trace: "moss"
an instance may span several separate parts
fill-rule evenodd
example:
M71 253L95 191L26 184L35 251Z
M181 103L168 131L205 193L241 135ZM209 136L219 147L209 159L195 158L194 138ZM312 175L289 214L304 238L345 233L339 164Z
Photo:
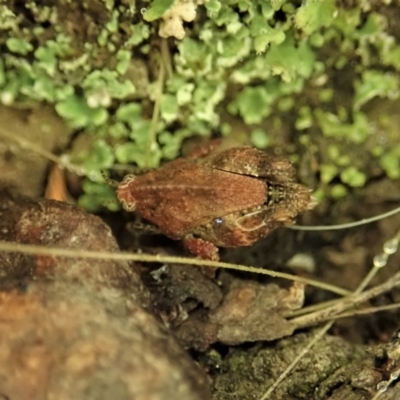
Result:
M221 372L215 378L213 384L213 400L237 400L253 398L261 398L268 388L273 384L280 372L284 370L290 360L294 359L307 343L307 336L300 334L276 342L274 346L256 347L244 350L237 349L219 362ZM284 379L274 393L274 398L285 399L294 398L298 399L325 398L326 393L319 395L315 388L326 386L327 391L341 382L342 377L333 375L340 369L350 371L352 363L365 357L363 350L350 345L339 339L327 336L323 340L318 342L317 346L301 360L298 368L291 372L290 379ZM333 379L328 384L327 379Z

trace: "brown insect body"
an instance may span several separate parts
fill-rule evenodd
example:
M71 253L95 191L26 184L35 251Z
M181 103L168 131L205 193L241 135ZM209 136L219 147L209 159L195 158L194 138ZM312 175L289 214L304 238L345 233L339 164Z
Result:
M183 239L186 247L193 253L205 258L217 258L217 246L227 247L248 246L278 227L292 224L298 214L314 207L315 201L306 187L294 182L295 170L290 161L250 147L237 147L210 155L199 160L181 158L171 162L160 168L140 176L127 175L117 189L117 196L126 210L134 211L157 226L168 236L174 239Z

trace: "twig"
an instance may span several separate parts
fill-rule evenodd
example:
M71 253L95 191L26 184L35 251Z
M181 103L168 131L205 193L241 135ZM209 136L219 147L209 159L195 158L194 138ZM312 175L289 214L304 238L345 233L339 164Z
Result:
M381 294L389 291L395 287L400 285L400 273L397 273L384 283L362 293L350 296L347 298L343 298L340 303L326 309L312 313L311 314L295 318L290 320L296 327L296 329L307 327L317 324L323 321L329 320L349 308L356 306Z
M307 226L293 225L288 227L289 229L305 231L318 231L339 230L346 229L355 227L371 223L391 216L396 214L400 212L400 206L391 211L357 221L349 223L334 225L325 225Z
M222 268L247 272L266 275L273 277L294 281L313 286L344 296L350 294L347 290L325 283L288 274L275 271L241 265L233 264L217 261L213 261L194 258L176 257L172 256L125 253L115 253L91 251L75 249L56 248L52 247L22 244L0 241L0 251L7 252L18 252L26 254L45 255L66 257L73 258L81 258L100 259L122 261L131 261L152 262L206 266L217 268Z

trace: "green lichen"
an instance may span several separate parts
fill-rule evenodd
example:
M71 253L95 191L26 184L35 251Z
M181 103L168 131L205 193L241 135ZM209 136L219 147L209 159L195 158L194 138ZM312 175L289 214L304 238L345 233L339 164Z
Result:
M295 22L298 28L300 28L306 35L310 35L324 27L328 27L331 26L333 21L337 15L337 11L334 0L309 0L304 2L297 12L295 18Z
M271 144L271 140L266 131L260 128L258 128L251 131L250 136L250 140L253 146L254 146L260 149L265 149Z
M389 178L394 179L400 179L400 143L393 147L393 148L381 155L380 160L380 164L385 171Z
M304 106L300 108L298 113L298 117L296 121L296 129L301 130L307 129L311 127L313 124L313 119L310 107L306 106Z
M342 171L340 175L341 177L342 182L348 184L349 186L356 187L360 187L364 186L366 179L366 175L353 166L349 166Z
M90 107L84 99L76 95L72 95L55 105L55 110L72 125L78 128L92 126L97 126L105 124L108 118L108 113L106 109L102 107Z
M210 0L205 3L206 10L207 8L208 13L211 13L211 15L216 14L217 14L220 12L222 5L220 1L214 0Z
M233 102L229 109L233 114L237 110L244 120L246 124L255 124L259 123L272 112L271 106L276 98L278 90L276 86L269 85L269 87L257 87L253 88L249 87L244 89L239 95L234 103Z
M154 0L151 4L151 5L144 13L143 11L144 19L149 22L150 22L155 20L159 18L174 4L175 0Z
M16 53L23 55L25 55L32 51L33 47L30 42L27 41L23 39L13 38L9 38L6 40L6 44L8 48L11 52Z
M395 99L399 97L399 78L394 74L371 70L365 70L362 75L362 80L359 82L355 82L355 94L353 102L354 109L357 111L363 105L372 99L377 96L386 98Z
M100 106L109 107L113 99L124 99L135 93L135 88L133 84L130 80L122 80L117 72L106 69L102 70L96 70L88 74L83 81L81 86L85 93L86 101L90 107L96 107Z
M320 171L321 177L320 175L321 182L326 184L332 181L334 177L338 174L338 167L332 164L321 164L320 167Z
M115 191L112 187L108 186L103 183L97 183L90 179L84 181L82 188L84 190L85 194L80 197L79 201L79 205L89 211L94 212L98 211L100 206L107 206L107 208L113 211L117 211L120 207L117 199L115 195Z
M347 189L344 185L340 184L335 184L337 185L333 185L330 190L330 196L335 199L339 199L343 198L348 194L348 190Z
M347 123L343 119L341 119L339 114L334 114L329 112L325 112L320 109L315 109L315 115L319 123L320 128L323 134L327 137L331 137L342 138L350 142L360 144L365 142L372 130L371 126L366 115L360 112L355 113L353 116L354 121Z

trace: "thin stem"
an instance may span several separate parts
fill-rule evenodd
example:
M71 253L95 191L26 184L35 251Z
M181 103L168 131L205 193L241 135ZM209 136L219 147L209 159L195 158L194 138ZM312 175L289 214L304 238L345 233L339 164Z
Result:
M173 70L172 66L171 55L169 50L168 43L167 39L161 39L161 43L160 47L163 63L165 67L168 78L171 78L173 75Z
M395 287L400 285L400 273L397 273L384 283L364 292L359 293L357 289L353 295L343 299L340 303L326 309L307 315L292 319L291 321L296 327L296 329L302 328L314 325L331 318L341 313L345 310L360 304L381 294L389 291Z
M159 74L157 82L156 92L156 96L154 104L152 116L149 133L149 144L147 148L147 160L151 159L150 158L150 154L152 150L153 143L155 143L156 139L157 126L159 121L161 98L163 93L163 89L165 77L165 68L164 63L162 58L160 56L159 61Z
M301 359L306 355L317 342L323 338L323 337L332 326L334 322L330 321L321 329L317 333L311 341L307 345L297 356L290 364L274 383L264 394L259 400L265 400L269 398L269 397L280 383L283 381L296 366Z
M287 311L281 314L286 318L293 318L299 316L311 314L311 313L316 311L323 310L329 307L339 303L343 301L343 298L335 298L337 299L330 300L307 306L297 310L293 310Z
M21 148L25 148L41 156L46 159L55 163L61 168L65 168L79 175L84 175L84 170L80 167L73 164L69 162L69 160L63 157L59 157L37 145L30 141L23 138L19 135L14 132L8 132L4 127L0 127L0 136L2 136L17 143Z
M171 256L142 254L124 253L115 253L70 249L31 245L19 244L10 242L0 241L0 251L9 252L18 252L26 254L33 254L38 255L42 254L47 255L75 258L82 258L127 261L155 262L177 264L184 264L206 266L217 268L222 268L260 274L267 275L273 277L294 281L313 286L344 296L348 295L349 291L329 284L288 274L275 271L241 265L232 264L223 262L206 260L194 258L177 257Z
M340 319L358 316L368 315L379 312L385 311L389 311L394 310L400 308L400 303L392 303L394 304L383 305L385 306L372 307L364 308L359 310L355 310L350 312L341 313L335 316L331 317L331 319Z
M354 222L342 224L335 225L331 225L303 226L295 225L287 227L290 229L305 231L319 231L338 230L351 228L371 223L391 216L396 214L400 212L400 207L398 207L388 212Z

